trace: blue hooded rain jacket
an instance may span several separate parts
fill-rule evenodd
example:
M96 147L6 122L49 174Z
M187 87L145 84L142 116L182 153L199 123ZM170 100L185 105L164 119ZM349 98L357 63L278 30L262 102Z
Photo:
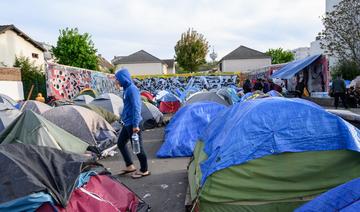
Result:
M127 69L120 69L115 75L116 78L124 89L124 93L123 97L124 103L124 107L123 111L121 115L121 118L125 125L126 126L133 126L133 128L138 127L142 119L141 114L141 100L140 93L138 89L134 84L131 78L130 74Z

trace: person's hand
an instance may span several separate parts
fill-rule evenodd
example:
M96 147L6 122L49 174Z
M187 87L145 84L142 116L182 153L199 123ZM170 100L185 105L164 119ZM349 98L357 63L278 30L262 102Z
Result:
M133 133L138 133L140 130L140 128L138 127L134 128L133 129Z

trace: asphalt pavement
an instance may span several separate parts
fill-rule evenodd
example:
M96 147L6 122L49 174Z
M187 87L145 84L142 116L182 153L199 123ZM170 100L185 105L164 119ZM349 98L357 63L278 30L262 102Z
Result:
M187 179L187 166L190 158L180 158L162 159L156 158L156 153L162 144L163 142L164 128L157 128L155 129L143 132L144 147L148 157L149 170L151 171L151 175L140 179L132 179L130 174L123 176L117 176L123 183L133 191L147 203L151 206L151 211L158 212L181 212L185 211L184 202L185 202L186 190L188 182ZM115 177L125 165L120 153L119 153L112 157L106 158L100 161L107 169L108 167ZM133 155L135 164L139 169L139 164L136 157Z

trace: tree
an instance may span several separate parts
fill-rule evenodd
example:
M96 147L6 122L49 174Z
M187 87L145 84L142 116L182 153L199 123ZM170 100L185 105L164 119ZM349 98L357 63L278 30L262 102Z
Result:
M294 60L294 54L292 52L283 50L282 48L279 48L275 49L270 49L264 54L266 54L272 57L272 64L277 64L286 63L291 61Z
M335 6L333 11L326 14L326 16L322 19L325 29L318 35L321 40L321 45L323 49L326 49L330 56L334 56L344 61L350 61L350 63L354 63L360 68L360 0L342 0L339 4Z
M196 30L190 29L181 35L181 39L177 43L175 47L175 59L176 61L182 69L188 72L196 72L201 65L206 63L205 58L208 52L209 47L208 43L202 34L199 34Z
M23 89L25 97L26 98L33 84L34 88L31 97L32 100L36 97L37 93L42 93L44 97L45 95L46 97L46 81L45 76L41 69L37 67L34 63L31 63L29 58L23 57L16 57L15 61L14 66L20 68L21 72L21 76L23 84Z
M91 37L88 33L80 34L79 33L77 28L71 29L66 28L59 31L60 35L58 39L56 47L52 47L52 51L57 60L58 63L65 65L73 66L93 70L97 70L98 66L98 59L96 54L97 50L94 46L94 44L91 39Z
M355 62L351 61L342 61L337 64L332 72L332 76L335 80L336 76L341 76L346 80L352 80L356 78L356 77L360 75L360 69L358 65Z

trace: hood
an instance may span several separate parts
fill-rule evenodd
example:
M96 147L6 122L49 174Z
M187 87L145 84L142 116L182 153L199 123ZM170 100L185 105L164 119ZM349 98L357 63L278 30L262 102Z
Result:
M115 75L116 78L120 83L123 88L127 88L128 87L132 84L132 80L130 74L127 69L120 69L120 71L119 69Z

